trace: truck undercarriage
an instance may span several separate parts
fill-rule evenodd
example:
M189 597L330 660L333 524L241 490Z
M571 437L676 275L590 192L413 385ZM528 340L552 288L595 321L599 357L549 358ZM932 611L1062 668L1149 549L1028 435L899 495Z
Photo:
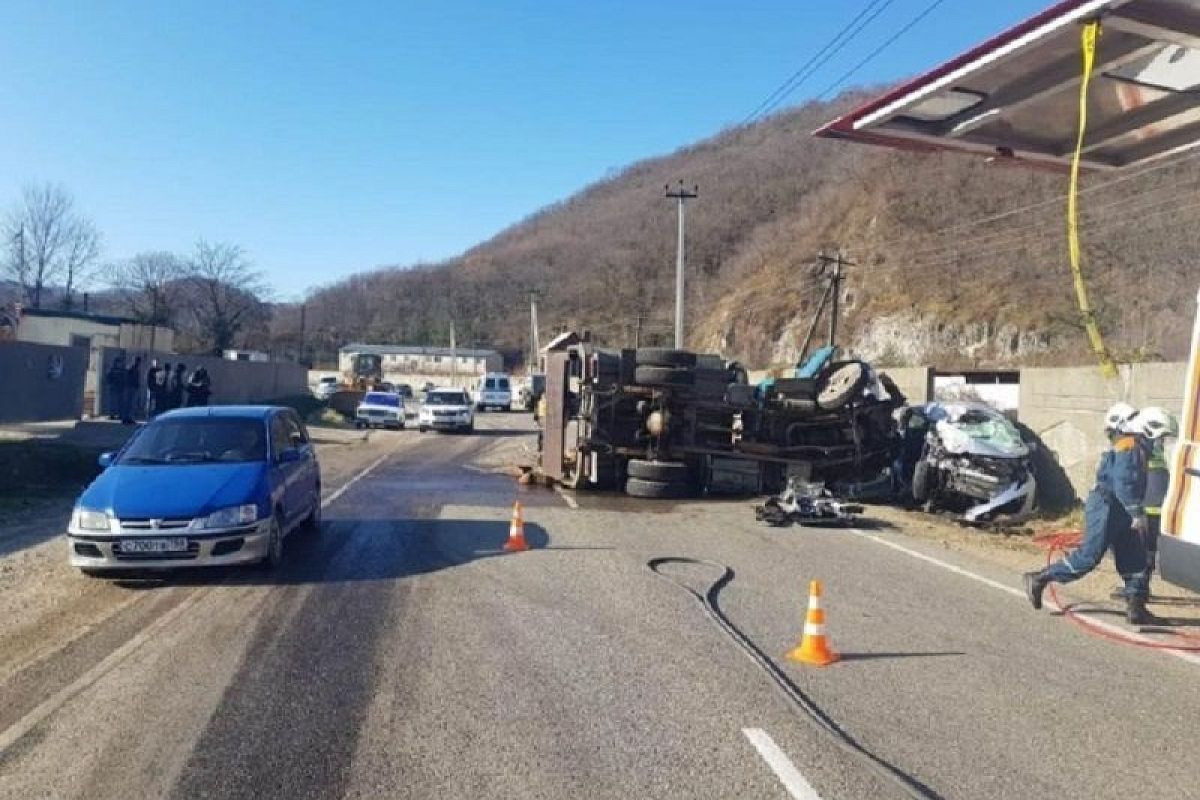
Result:
M892 382L860 361L830 362L816 377L779 379L756 386L748 384L745 369L718 356L655 348L607 350L583 340L547 354L541 466L545 476L565 486L619 489L640 497L677 497L695 493L750 494L779 491L793 478L824 483L842 496L891 493L890 467L899 447L891 414L906 401Z

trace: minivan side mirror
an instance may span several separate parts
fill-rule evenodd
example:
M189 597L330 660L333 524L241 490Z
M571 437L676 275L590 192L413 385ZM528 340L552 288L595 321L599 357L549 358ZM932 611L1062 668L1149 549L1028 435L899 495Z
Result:
M291 463L300 461L303 457L303 453L301 451L294 449L288 449L278 453L276 457L277 462L281 464L286 463Z
M113 464L115 456L115 452L104 452L99 455L98 460L98 464L102 469L106 469Z

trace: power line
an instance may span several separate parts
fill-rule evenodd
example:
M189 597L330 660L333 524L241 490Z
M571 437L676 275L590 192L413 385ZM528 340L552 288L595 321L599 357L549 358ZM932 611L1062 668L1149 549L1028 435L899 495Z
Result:
M860 69L875 58L942 4L946 0L934 0L925 9L903 26L895 33L823 91L818 97L823 100L834 90L840 86L851 77Z
M864 8L816 53L761 102L741 123L745 125L757 117L765 115L776 107L819 69L839 52L895 0L870 0ZM868 19L862 19L869 14Z

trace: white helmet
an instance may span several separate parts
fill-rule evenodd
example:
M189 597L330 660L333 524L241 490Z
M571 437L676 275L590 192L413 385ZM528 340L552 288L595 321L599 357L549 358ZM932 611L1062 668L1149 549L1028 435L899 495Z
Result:
M1178 436L1178 425L1174 417L1163 409L1158 407L1148 407L1139 412L1128 424L1128 430L1151 440L1157 439L1169 436Z
M1128 424L1138 413L1136 408L1129 404L1124 402L1117 402L1110 407L1106 413L1105 418L1105 430L1111 432L1124 432Z

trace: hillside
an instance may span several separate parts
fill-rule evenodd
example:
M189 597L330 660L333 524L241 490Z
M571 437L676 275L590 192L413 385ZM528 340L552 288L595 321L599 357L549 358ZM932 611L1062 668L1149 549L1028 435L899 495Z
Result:
M527 344L527 292L540 290L543 332L568 327L589 328L602 342L629 345L641 315L644 340L668 336L673 306L675 207L663 197L663 185L681 178L701 189L688 214L688 344L758 365L792 361L822 287L812 267L818 250L839 248L859 265L848 270L842 320L843 339L854 351L884 363L935 363L943 367L1089 362L1066 267L1063 175L995 165L964 156L906 154L810 137L813 128L863 99L861 94L808 105L713 137L669 155L640 162L543 210L446 263L364 272L314 292L308 303L309 331L331 349L342 341L447 341L450 316L456 319L459 341L502 345L517 352ZM1185 352L1197 274L1193 260L1200 234L1191 222L1190 194L1200 176L1197 159L1183 159L1140 175L1098 174L1085 176L1083 233L1087 274L1110 345L1123 359L1180 358ZM1004 213L988 224L966 224Z

